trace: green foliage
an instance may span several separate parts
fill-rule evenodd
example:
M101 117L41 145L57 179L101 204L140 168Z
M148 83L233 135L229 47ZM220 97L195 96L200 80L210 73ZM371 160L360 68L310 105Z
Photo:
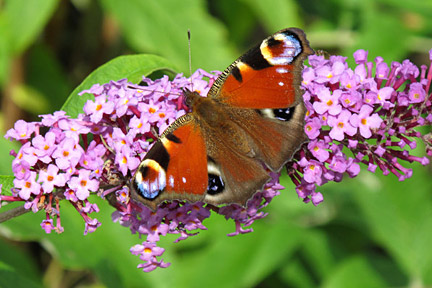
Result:
M61 202L61 217L65 231L62 235L46 234L39 226L45 217L43 213L28 213L0 225L0 287L45 287L54 282L51 269L40 269L41 262L66 274L72 271L90 271L94 277L90 282L107 287L245 287L427 287L432 285L432 204L430 174L424 167L414 166L414 177L401 183L393 176L383 176L364 171L355 179L344 179L341 183L325 185L321 190L326 200L317 207L301 203L287 179L283 179L286 190L270 204L268 217L253 224L254 233L232 237L225 236L234 230L234 224L213 216L205 224L209 230L176 245L172 236L158 243L167 250L163 257L172 266L146 274L136 268L139 259L129 253L129 248L142 240L111 220L113 209L104 201L95 199L101 211L95 216L103 224L95 233L83 236L84 222L74 208L66 202ZM251 45L269 34L285 27L300 26L307 32L312 47L349 56L358 48L370 50L370 59L379 55L389 62L409 57L421 64L428 64L426 53L430 49L432 5L429 1L367 0L295 1L291 0L253 1L237 0L233 1L173 0L151 1L67 1L41 0L8 0L0 3L0 87L5 90L11 86L12 66L16 59L23 59L24 79L12 89L22 88L23 100L13 102L32 114L51 113L62 105L69 115L76 116L90 95L77 96L79 92L96 84L125 78L137 84L143 75L183 71L188 75L187 28L192 30L192 64L194 68L223 69ZM11 175L11 158L7 152L17 147L3 138L0 142L1 152L0 174ZM2 194L11 195L12 177L0 177L3 188ZM34 256L26 243L42 247L46 257ZM1 212L17 207L19 203L2 206ZM84 37L89 29L102 33ZM114 33L111 39L104 34Z
M28 84L26 85L31 87L40 94L44 96L44 104L47 105L41 113L45 113L48 111L52 111L59 110L64 103L65 96L69 94L72 87L68 81L63 69L52 53L46 45L41 44L35 46L30 52L26 75ZM34 112L30 108L29 113Z
M7 242L0 239L0 287L11 287L10 284L13 283L15 287L42 287L41 282L41 276L37 268L35 261L29 253L25 253L10 243Z
M108 13L112 13L122 29L126 40L133 49L140 52L150 51L156 54L165 56L185 71L188 71L188 49L186 33L189 28L192 32L193 53L194 65L204 69L224 69L225 64L233 60L234 54L223 36L226 32L220 22L209 15L205 8L205 2L201 0L182 0L146 1L134 0L121 2L114 0L101 0L102 6ZM199 58L199 62L194 61Z
M2 159L2 161L0 161L0 175L12 175L12 158L9 153L12 150L18 151L20 147L18 143L15 143L5 139L5 138L1 137L0 140L0 159Z
M419 183L412 180L400 182L385 178L381 180L375 185L368 185L368 182L361 182L353 189L353 193L362 213L367 221L371 237L376 241L384 246L388 254L399 262L402 268L411 278L418 279L425 279L432 271L432 250L426 248L432 240L432 204L430 196L432 186L429 182ZM418 172L427 178L427 174L423 170ZM404 191L395 195L395 191Z
M1 61L0 62L4 64L0 68L0 84L4 81L7 76L6 72L7 70L8 57L12 57L23 52L30 45L31 45L40 34L46 24L52 16L57 6L58 0L46 0L42 1L34 0L29 1L23 0L6 0L3 8L0 12L0 39L2 39L0 46L0 59L4 57L5 62Z
M0 175L0 184L2 184L2 195L12 195L11 190L14 186L13 184L14 176Z

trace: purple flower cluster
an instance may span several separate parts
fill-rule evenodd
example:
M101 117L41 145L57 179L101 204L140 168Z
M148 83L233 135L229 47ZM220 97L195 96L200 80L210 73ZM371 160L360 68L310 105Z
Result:
M59 201L65 198L71 201L85 221L86 225L85 233L93 231L100 223L95 219L91 219L88 214L98 211L98 207L88 202L87 198L91 192L96 192L99 188L99 175L103 168L103 162L100 157L105 154L106 148L102 145L98 145L93 141L89 144L84 140L84 146L80 145L80 136L91 132L84 118L72 119L67 116L65 112L60 111L50 115L42 115L42 121L29 123L20 120L15 123L14 127L6 133L5 138L19 140L22 145L18 153L11 151L11 155L16 156L12 163L12 168L15 178L11 196L1 196L1 200L14 201L25 201L24 207L36 212L42 209L46 211L46 220L42 221L41 227L49 234L53 229L59 233L64 230L61 224L60 218ZM54 225L52 218L56 218L56 224ZM44 134L40 132L45 130L49 130Z
M23 144L18 153L10 152L16 159L12 162L15 179L11 196L0 194L0 201L25 201L25 207L34 211L45 210L46 216L40 225L48 234L52 231L61 232L59 200L68 200L86 222L85 233L92 232L101 225L97 220L89 217L92 212L98 212L98 207L88 200L89 195L97 192L101 197L105 197L116 210L112 216L114 221L145 237L144 242L131 248L131 253L139 256L143 263L137 266L148 272L160 267L165 268L171 264L158 259L165 251L156 245L160 237L169 234L178 234L177 242L197 234L199 230L206 230L203 221L210 216L212 211L234 221L236 230L228 236L251 232L250 224L268 215L261 210L284 188L278 182L279 174L271 173L272 180L243 207L236 204L218 207L202 203L188 203L176 201L162 203L155 212L140 203L129 201L129 181L144 156L157 136L177 118L187 112L181 91L185 86L205 96L219 73L211 74L199 69L188 79L179 74L171 81L166 77L153 81L144 77L142 85L135 85L123 80L102 85L96 84L91 89L81 92L94 95L94 100L89 100L84 107L84 113L73 119L62 112L42 116L41 122L28 123L20 120L6 133L6 138L18 140ZM411 176L412 172L400 164L398 160L416 161L426 165L429 159L412 156L406 148L414 148L416 142L409 138L420 138L431 147L432 137L420 135L414 128L432 123L431 104L428 93L432 76L431 69L427 75L427 68L422 66L421 71L407 60L401 64L394 62L390 67L380 58L367 63L367 52L359 51L354 55L358 66L353 70L349 68L343 57L335 56L327 60L320 56L309 56L310 67L305 68L303 74L304 98L307 110L305 131L311 141L305 143L288 164L288 174L296 186L299 197L316 205L324 198L315 188L329 181L341 181L345 172L353 178L360 172L360 163L366 164L369 171L382 170L384 174L394 173L401 180ZM432 148L427 148L428 155L432 155ZM345 154L351 150L352 158Z
M341 181L345 172L351 177L355 177L360 171L359 163L365 164L372 173L378 168L386 175L393 172L401 182L412 175L412 170L401 165L399 161L418 162L424 165L430 164L427 157L415 157L408 151L416 147L415 137L427 142L427 138L415 129L421 126L430 125L432 121L431 101L428 93L432 77L431 68L427 74L427 66L422 66L420 70L407 59L401 63L393 62L390 66L379 56L372 62L367 62L367 51L359 50L353 55L357 65L354 69L348 67L345 57L335 55L326 60L323 56L309 56L310 67L306 67L303 72L304 99L307 109L305 132L310 139L306 149L299 151L299 161L293 164L290 174L292 181L297 185L296 189L299 196L306 202L312 201L315 205L324 199L315 188L329 181ZM352 157L347 156L345 151L350 151ZM427 155L432 155L430 148Z

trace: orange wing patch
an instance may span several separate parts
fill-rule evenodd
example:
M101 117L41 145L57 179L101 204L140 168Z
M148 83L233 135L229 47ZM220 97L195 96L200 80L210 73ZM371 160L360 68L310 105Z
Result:
M292 65L273 66L259 70L254 70L245 63L239 62L237 64L241 74L242 80L240 81L233 76L233 74L228 75L224 84L221 88L220 95L221 100L226 103L236 107L256 109L271 108L281 108L291 106L295 101L295 89L293 88L294 74L291 72L296 68Z
M170 156L169 166L166 172L166 187L165 189L167 193L183 194L184 193L198 195L204 195L207 189L208 184L207 163L207 155L204 140L200 131L194 124L187 124L176 129L172 134L182 141L178 143L164 139L163 142L168 142L165 146Z

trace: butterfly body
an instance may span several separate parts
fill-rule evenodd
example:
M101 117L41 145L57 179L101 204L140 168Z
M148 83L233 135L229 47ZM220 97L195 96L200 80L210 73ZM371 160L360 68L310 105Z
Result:
M184 89L185 103L190 107L191 112L181 117L165 130L141 163L131 182L132 197L154 210L163 200L184 200L192 202L201 201L214 205L236 203L243 205L270 180L269 171L279 171L305 141L304 124L305 109L300 88L302 64L306 56L313 53L302 30L291 28L276 33L242 56L225 70L214 83L206 97L202 97L196 92Z

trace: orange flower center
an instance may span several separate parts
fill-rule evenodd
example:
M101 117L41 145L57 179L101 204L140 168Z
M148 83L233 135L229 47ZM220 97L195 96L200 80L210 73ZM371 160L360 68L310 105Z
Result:
M146 253L150 253L153 251L149 248L145 248L144 251Z

